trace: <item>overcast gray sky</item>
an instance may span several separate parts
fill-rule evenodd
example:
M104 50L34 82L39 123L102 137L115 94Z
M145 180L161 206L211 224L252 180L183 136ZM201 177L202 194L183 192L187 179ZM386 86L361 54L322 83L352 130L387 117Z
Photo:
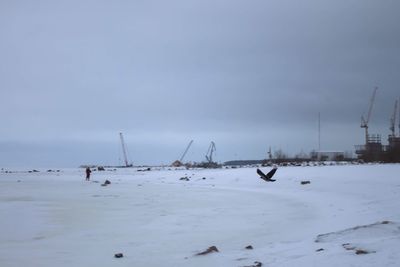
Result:
M337 1L237 0L168 1L154 0L111 1L64 0L56 1L0 0L0 123L0 167L59 167L78 166L85 163L118 164L121 152L118 133L123 132L133 164L166 164L178 159L191 139L195 141L185 160L202 161L210 142L214 141L217 147L216 160L251 159L264 159L270 145L274 151L280 149L291 155L318 149L318 113L321 113L321 150L354 151L354 145L364 143L364 132L360 127L360 116L367 111L370 97L375 86L379 87L370 123L370 132L381 134L385 143L389 130L389 122L395 99L400 96L400 1L342 0Z

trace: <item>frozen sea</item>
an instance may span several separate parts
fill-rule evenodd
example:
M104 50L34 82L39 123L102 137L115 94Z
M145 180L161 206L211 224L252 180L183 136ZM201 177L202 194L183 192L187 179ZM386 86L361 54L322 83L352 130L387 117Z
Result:
M135 168L128 168L93 172L90 183L84 180L84 169L62 169L58 172L41 169L37 172L20 169L3 170L0 175L0 267L108 266L230 266L319 266L400 266L400 164L369 165L316 166L310 167L280 167L275 176L277 182L265 182L258 177L255 167L228 169L195 169L153 168L149 171L139 171ZM195 255L205 250L213 245L220 251L199 256ZM123 253L123 258L114 258L115 253ZM108 179L112 184L105 186L100 185ZM300 181L311 181L303 186Z

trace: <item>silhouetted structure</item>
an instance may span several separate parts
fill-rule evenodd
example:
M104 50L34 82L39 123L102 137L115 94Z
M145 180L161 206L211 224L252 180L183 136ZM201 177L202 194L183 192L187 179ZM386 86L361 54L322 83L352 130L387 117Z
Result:
M384 159L384 147L381 142L381 136L377 134L373 134L375 135L368 135L366 136L367 140L365 145L356 145L356 153L358 156L358 158L366 162L381 161L385 160Z
M385 161L388 162L400 162L400 137L390 136L389 136L388 140L389 144L386 149Z
M370 118L372 107L374 100L377 88L375 88L371 99L370 106L368 111L367 120L362 117L361 122L361 127L366 129L365 130L366 141L365 145L356 145L356 153L358 156L358 158L366 162L400 162L400 136L396 137L395 126L397 111L398 101L396 100L395 102L393 115L391 116L389 128L391 132L388 137L388 145L382 145L381 139L381 135L377 134L372 135L368 134L368 123ZM399 135L400 133L400 123L399 125Z

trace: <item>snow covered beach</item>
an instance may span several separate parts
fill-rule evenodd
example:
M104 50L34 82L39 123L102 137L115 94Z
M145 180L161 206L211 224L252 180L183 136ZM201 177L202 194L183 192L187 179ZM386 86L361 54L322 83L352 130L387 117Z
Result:
M119 169L115 171L93 172L91 182L84 181L84 169L64 169L59 172L17 172L0 174L0 266L216 266L256 266L259 262L264 266L400 266L400 254L398 250L400 243L400 164L387 165L360 165L305 167L280 167L274 177L278 181L269 184L258 178L255 168L195 170L153 169L149 171L139 171L133 168ZM219 252L195 256L211 246L216 246ZM114 258L115 253L123 253L123 258ZM112 183L107 186L100 186L107 179ZM303 186L301 181L311 181Z

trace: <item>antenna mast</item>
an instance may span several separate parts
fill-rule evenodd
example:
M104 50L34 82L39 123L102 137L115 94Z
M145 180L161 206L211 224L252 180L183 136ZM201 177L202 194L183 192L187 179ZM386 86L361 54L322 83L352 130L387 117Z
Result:
M271 145L270 147L269 145L268 156L270 162L272 159Z
M320 111L318 114L318 151L320 154L321 150L321 122L320 118L321 120Z
M394 110L392 116L390 120L390 128L391 134L394 138L395 136L395 127L397 112L398 100L395 101Z

